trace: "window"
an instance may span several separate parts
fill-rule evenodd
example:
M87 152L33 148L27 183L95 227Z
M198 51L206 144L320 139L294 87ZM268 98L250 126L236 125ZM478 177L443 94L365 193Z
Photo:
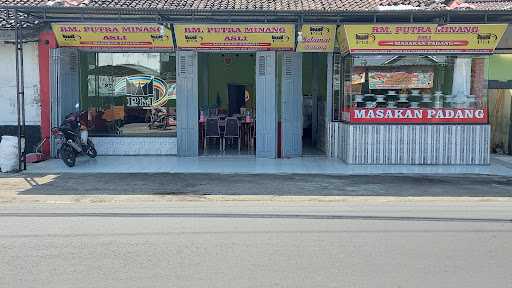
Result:
M333 109L334 121L344 121L356 123L487 123L487 57L429 55L423 56L408 55L340 56L335 57L334 105Z
M176 65L174 53L107 53L81 52L81 105L88 113L88 123L90 134L95 136L108 135L133 136L175 136L176 94Z

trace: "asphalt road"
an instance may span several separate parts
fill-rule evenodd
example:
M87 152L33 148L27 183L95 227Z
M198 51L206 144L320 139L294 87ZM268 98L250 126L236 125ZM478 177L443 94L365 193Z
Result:
M360 203L293 203L187 202L148 204L102 204L36 205L18 204L0 205L0 287L267 287L512 287L512 202L434 203L377 203L367 200Z
M12 174L0 175L0 198L13 192L20 196L73 195L268 195L291 196L374 196L467 197L512 197L512 177L474 175L395 175L347 176L296 174L287 175L247 174L205 174L149 173L130 174L122 173L97 173L95 174L58 174L54 175L20 174Z

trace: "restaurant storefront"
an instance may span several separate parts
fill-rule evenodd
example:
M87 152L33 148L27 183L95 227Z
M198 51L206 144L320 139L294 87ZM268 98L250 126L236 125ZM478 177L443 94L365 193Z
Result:
M51 25L58 46L51 50L50 68L52 85L51 94L51 127L58 126L67 113L74 112L77 103L88 128L90 136L102 155L159 155L173 154L176 149L176 56L172 39L172 30L167 26L156 24L94 24L56 23Z
M311 153L322 155L326 154L327 110L328 73L327 64L334 48L336 25L302 25L298 34L294 24L180 24L174 26L178 50L186 57L198 58L185 63L191 63L190 71L192 76L186 79L195 83L187 84L199 88L187 90L190 94L184 96L178 91L178 98L197 99L197 103L184 103L185 107L178 107L178 111L188 109L186 114L191 116L187 121L199 118L199 126L189 130L189 134L183 134L183 140L178 134L178 142L194 143L186 147L193 147L194 151L187 151L187 155L222 153L240 153L263 158L296 157ZM199 151L195 150L197 140ZM228 144L235 144L230 149Z
M330 85L329 78L335 39L336 25L302 25L297 34L295 24L176 24L170 27L156 24L87 24L57 23L52 25L57 44L52 50L51 69L52 94L51 125L56 126L67 113L74 111L75 103L80 103L80 109L86 113L91 137L96 144L100 155L128 155L175 154L182 156L241 154L264 158L297 157L304 154L325 155L327 148L326 138L329 119L327 102Z
M324 155L353 164L489 164L489 134L487 96L488 55L492 54L507 26L499 24L360 24L354 25L273 23L197 24L77 24L61 23L52 25L58 44L52 50L52 125L56 124L78 102L87 115L91 135L98 144L98 153L105 155L128 155L173 154L190 157L202 155L254 155L259 158L288 158L309 155Z
M451 24L443 25L421 24L376 24L372 25L345 25L340 27L339 36L342 54L335 55L335 74L333 116L330 132L332 143L330 155L352 164L489 164L490 127L488 123L487 91L488 55L492 54L507 25L480 24Z

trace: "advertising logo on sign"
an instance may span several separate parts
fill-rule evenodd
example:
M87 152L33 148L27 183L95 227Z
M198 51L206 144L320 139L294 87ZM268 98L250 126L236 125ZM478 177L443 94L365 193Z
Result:
M176 38L178 48L183 49L220 50L293 50L295 45L295 36L294 25L288 24L191 24L176 24L174 27Z
M503 35L507 27L507 24L446 24L442 25L434 24L375 24L373 25L345 25L340 27L338 34L340 41L340 46L344 52L357 53L473 53L488 54L493 52Z
M145 107L154 106L158 103L164 105L173 95L175 100L175 89L169 89L168 84L161 78L150 75L133 75L131 76L123 77L116 82L114 86L114 96L126 96L127 107ZM174 88L174 84L170 86Z
M336 31L336 25L325 25L307 24L303 24L301 30L297 39L297 52L333 52L334 48L335 39Z
M145 48L173 48L172 35L171 30L162 25L154 24L100 24L96 23L90 24L64 23L53 23L52 29L56 37L59 47L110 48L136 49Z

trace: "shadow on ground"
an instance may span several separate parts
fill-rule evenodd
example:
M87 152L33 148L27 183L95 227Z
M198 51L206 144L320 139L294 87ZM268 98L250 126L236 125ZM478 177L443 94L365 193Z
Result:
M512 178L507 177L472 175L442 176L427 176L423 175L411 176L404 175L342 176L297 174L293 175L277 175L215 174L102 174L94 174L24 175L22 174L0 175L0 193L16 191L17 195L265 195L320 196L414 196L489 197L512 197Z

